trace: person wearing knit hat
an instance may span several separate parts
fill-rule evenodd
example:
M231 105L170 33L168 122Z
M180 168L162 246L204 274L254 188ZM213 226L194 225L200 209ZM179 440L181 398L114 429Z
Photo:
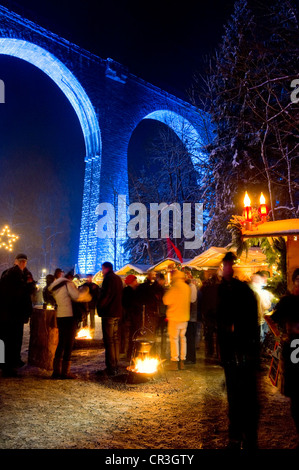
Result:
M137 277L135 275L131 274L129 275L125 278L125 284L128 285L132 285L130 284L134 283L134 281L137 281Z
M20 253L22 254L18 254L15 258L17 260L25 260L27 261L28 259L26 254Z

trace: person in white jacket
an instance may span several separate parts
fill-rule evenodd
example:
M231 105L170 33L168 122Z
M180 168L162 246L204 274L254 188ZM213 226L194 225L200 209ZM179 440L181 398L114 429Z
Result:
M168 320L168 331L170 343L170 348L171 360L169 370L178 370L178 366L182 369L184 369L184 362L186 358L186 331L189 319L190 319L190 307L191 293L190 288L185 281L185 275L180 271L175 271L172 276L172 284L170 288L163 297L163 302L167 307L166 315Z
M75 378L75 376L70 373L71 355L74 343L77 327L77 323L73 313L72 301L77 301L86 302L92 300L87 287L78 289L73 282L73 281L64 277L64 272L58 267L55 271L54 276L55 280L49 287L49 291L53 296L57 305L57 310L56 314L59 337L58 343L53 363L53 378L61 378L66 379Z

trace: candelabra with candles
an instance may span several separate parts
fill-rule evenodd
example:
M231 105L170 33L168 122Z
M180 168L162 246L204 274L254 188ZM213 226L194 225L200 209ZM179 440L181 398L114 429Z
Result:
M244 204L243 217L245 218L245 222L246 230L252 230L253 215L253 211L251 205L251 201L247 191L246 190L244 200ZM264 223L269 212L264 195L261 193L260 199L259 201L260 203L258 211L259 214L261 219L261 223Z

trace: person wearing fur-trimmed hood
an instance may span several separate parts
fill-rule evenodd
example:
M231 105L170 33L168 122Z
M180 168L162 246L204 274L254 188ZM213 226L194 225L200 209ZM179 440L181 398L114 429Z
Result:
M71 359L71 355L75 338L77 326L77 322L74 315L72 302L86 302L91 300L91 296L87 287L78 289L71 279L64 277L64 273L59 267L55 271L54 276L55 280L49 287L49 291L53 296L57 305L57 324L59 332L59 339L57 348L55 353L52 378L65 378L63 379L76 378L70 373Z

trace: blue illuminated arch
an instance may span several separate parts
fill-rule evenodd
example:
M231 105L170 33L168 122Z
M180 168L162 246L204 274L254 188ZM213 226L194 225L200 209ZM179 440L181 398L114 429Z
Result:
M97 118L93 107L85 91L77 79L65 65L51 53L37 45L23 40L12 38L0 38L0 54L12 56L26 61L37 67L49 76L63 92L73 107L78 117L83 133L86 149L86 157L91 157L96 155L100 155L101 147L101 142L100 131Z
M95 265L97 243L95 230L96 220L95 209L99 201L102 145L101 144L101 136L97 117L94 109L85 91L77 79L69 69L58 59L52 54L43 48L37 45L27 41L13 38L0 38L0 54L6 55L25 60L38 68L50 77L65 95L73 107L79 120L82 130L84 138L86 151L85 160L85 171L83 201L78 261L80 272L93 272Z
M199 133L190 122L190 121L175 112L168 110L157 110L142 118L145 119L149 119L156 120L166 125L173 130L185 146L189 154L195 170L198 184L201 182L202 166L208 156L202 151L203 143Z

